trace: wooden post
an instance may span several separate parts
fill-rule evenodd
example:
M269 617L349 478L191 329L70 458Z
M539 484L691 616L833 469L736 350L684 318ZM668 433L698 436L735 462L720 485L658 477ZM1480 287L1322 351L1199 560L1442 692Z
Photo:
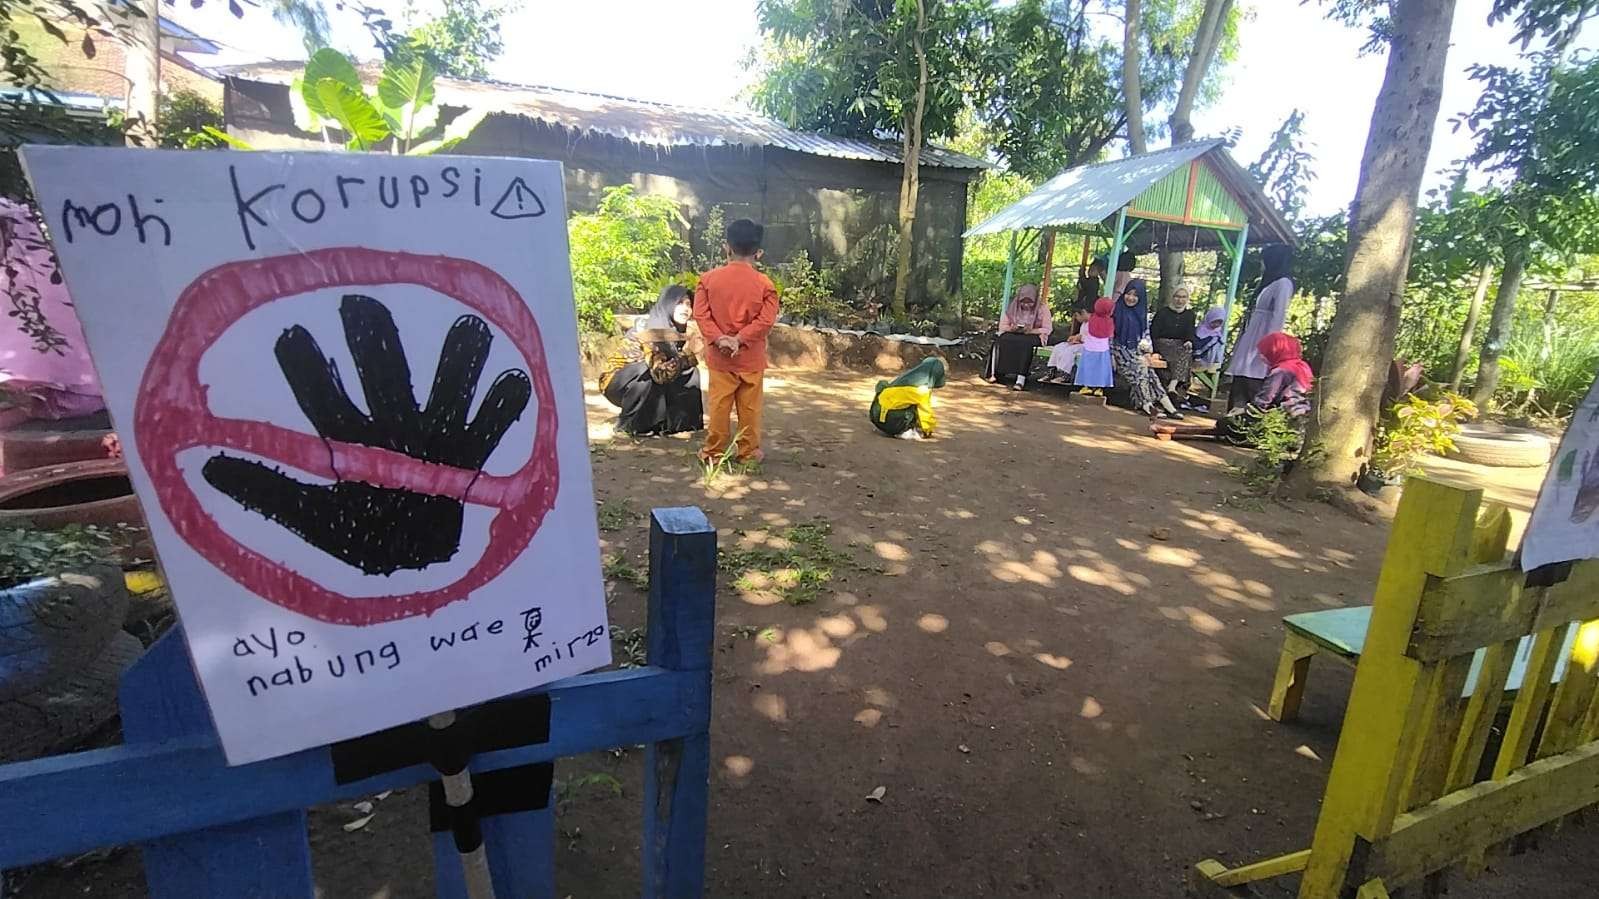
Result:
M224 826L178 834L141 844L141 855L151 899L181 899L198 896L310 896L314 894L306 811L295 808ZM152 744L189 737L214 736L214 728L194 675L181 628L176 627L161 637L123 677L119 696L125 741L129 744Z
M1051 230L1047 232L1043 269L1039 294L1039 305L1047 306L1048 299L1051 285L1056 235L1055 231Z
M716 532L698 508L656 509L652 515L647 654L651 667L697 674L707 697L710 693L717 549ZM709 729L682 737L650 744L644 762L643 896L647 899L673 899L703 895L709 764Z
M1117 212L1115 229L1110 250L1107 259L1107 283L1114 284L1118 268L1118 262L1124 246L1126 217L1126 210L1125 206ZM1107 295L1113 294L1114 290L1106 290ZM1119 296L1111 298L1119 300Z
M1300 899L1333 899L1343 893L1357 836L1374 841L1388 834L1404 798L1429 727L1427 700L1434 691L1423 680L1421 663L1405 654L1428 577L1457 575L1470 562L1474 544L1475 520L1483 491L1413 477L1407 482L1393 525L1373 600L1373 614L1345 716L1346 725L1356 723L1359 738L1339 740L1318 820L1309 863L1301 879Z

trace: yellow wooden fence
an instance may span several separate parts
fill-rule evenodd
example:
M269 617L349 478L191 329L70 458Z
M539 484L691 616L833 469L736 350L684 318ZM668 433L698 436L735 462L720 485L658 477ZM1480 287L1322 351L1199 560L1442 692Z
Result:
M1527 575L1505 553L1510 521L1503 507L1482 504L1482 491L1417 477L1408 482L1394 522L1378 582L1368 631L1310 849L1234 868L1207 859L1190 872L1190 893L1211 896L1249 895L1250 882L1300 873L1300 899L1382 899L1391 891L1415 886L1435 894L1454 870L1474 875L1509 841L1599 801L1599 561L1587 561ZM1525 676L1504 719L1506 680L1520 640L1532 635ZM1562 677L1553 681L1570 627L1580 627ZM1484 650L1472 694L1463 697L1475 653ZM1489 753L1496 720L1501 720L1502 735Z

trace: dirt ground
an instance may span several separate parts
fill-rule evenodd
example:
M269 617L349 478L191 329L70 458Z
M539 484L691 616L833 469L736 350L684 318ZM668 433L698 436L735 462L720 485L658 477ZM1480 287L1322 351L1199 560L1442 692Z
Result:
M713 897L946 896L1175 897L1190 864L1210 856L1236 861L1307 847L1351 683L1351 671L1330 663L1313 667L1301 722L1281 726L1264 715L1285 614L1368 601L1387 532L1326 506L1229 504L1239 485L1225 469L1241 450L1147 440L1141 417L1056 393L1019 393L960 378L939 394L940 438L924 444L881 438L864 418L874 377L779 371L767 381L768 462L757 476L726 475L707 488L694 461L692 440L611 438L611 408L590 397L595 483L611 526L614 626L642 627L645 597L626 577L644 566L649 507L698 504L719 528L723 548L761 549L794 525L829 525L833 576L806 605L786 604L760 579L725 580L719 593L707 891ZM560 765L560 896L637 896L640 751L570 759ZM312 837L321 896L419 897L433 894L419 789L384 799L365 828L345 833L350 808L316 810ZM1509 859L1488 879L1455 885L1451 897L1591 897L1592 828L1566 828L1536 855ZM136 852L26 873L20 896L141 895ZM1531 506L1514 477L1494 489ZM1452 476L1479 477L1482 470L1446 465Z

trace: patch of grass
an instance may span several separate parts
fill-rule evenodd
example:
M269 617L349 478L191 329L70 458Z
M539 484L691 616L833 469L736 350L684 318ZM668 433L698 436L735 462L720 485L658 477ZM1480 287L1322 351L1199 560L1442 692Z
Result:
M818 598L834 578L835 570L840 567L860 568L849 554L833 548L828 541L832 525L823 521L790 526L773 536L770 545L746 549L726 549L719 553L718 568L733 578L733 584L741 590L773 593L791 605L808 604Z
M619 668L644 667L647 663L647 638L644 628L621 628L612 626L610 630L614 663Z
M601 531L612 532L621 530L634 522L636 514L626 500L614 499L607 499L600 504L597 511L598 524Z
M619 551L605 557L603 561L602 574L607 579L625 582L641 590L646 590L648 586L648 576L647 572L635 567L624 552Z
M614 776L601 772L591 772L570 778L558 784L556 790L559 804L568 805L581 793L595 787L602 788L614 797L621 797L623 793L622 783Z
M700 459L703 486L707 488L713 486L716 480L724 474L740 469L735 460L737 440L743 430L739 429L734 434L727 447L718 455L710 459Z

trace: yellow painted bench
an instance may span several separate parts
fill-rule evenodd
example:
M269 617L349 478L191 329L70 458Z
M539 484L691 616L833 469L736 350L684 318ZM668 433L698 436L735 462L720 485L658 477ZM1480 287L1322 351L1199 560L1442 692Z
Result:
M1599 803L1599 561L1583 561L1525 575L1505 552L1510 522L1500 507L1483 508L1481 490L1412 477L1401 499L1376 588L1350 697L1310 848L1234 867L1209 858L1190 870L1189 893L1196 896L1249 896L1251 883L1298 874L1300 899L1384 899L1399 889L1416 888L1430 896L1446 890L1450 876L1479 874L1488 857L1525 832L1559 825L1565 816ZM1528 639L1522 679L1496 746L1489 744L1522 639ZM1519 895L1512 882L1502 894Z

